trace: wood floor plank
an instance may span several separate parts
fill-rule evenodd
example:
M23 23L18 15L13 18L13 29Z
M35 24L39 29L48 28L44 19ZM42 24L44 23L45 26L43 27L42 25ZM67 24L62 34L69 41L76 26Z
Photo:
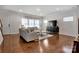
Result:
M55 35L47 39L44 39L40 41L37 41L27 42L21 38L19 38L21 37L17 34L13 35L5 35L4 37L4 41L2 45L2 47L0 47L0 52L7 53L57 53L70 52L72 51L73 45L74 37L73 37L62 35L55 34Z

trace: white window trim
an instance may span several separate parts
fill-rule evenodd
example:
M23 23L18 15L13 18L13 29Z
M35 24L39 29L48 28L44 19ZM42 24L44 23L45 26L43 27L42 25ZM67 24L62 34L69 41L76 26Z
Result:
M65 22L73 22L73 16L68 16L70 17L64 17L63 20Z

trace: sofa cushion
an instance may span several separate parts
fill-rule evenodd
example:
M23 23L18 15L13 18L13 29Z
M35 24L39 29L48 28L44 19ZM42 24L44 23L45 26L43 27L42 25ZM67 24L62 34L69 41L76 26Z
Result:
M27 30L28 28L29 32L33 32L34 30L38 30L38 28L36 27L28 27Z

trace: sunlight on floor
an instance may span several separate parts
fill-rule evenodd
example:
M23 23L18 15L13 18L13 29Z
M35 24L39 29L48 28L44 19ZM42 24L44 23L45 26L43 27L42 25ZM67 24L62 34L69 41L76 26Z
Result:
M48 47L48 39L45 39L43 42L44 46L47 47Z
M40 45L40 51L42 54L43 50L42 47Z
M63 49L64 53L72 53L72 48L68 46L64 46Z
M43 50L44 49L42 49L40 41L39 42L39 49L42 54Z

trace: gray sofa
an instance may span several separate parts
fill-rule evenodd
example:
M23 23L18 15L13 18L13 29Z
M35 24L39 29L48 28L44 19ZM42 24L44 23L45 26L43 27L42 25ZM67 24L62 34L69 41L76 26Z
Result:
M29 42L34 40L37 39L38 39L38 33L33 30L38 30L36 28L32 29L34 28L26 28L28 29L24 28L21 28L19 29L20 35L24 40L25 38L25 41Z

